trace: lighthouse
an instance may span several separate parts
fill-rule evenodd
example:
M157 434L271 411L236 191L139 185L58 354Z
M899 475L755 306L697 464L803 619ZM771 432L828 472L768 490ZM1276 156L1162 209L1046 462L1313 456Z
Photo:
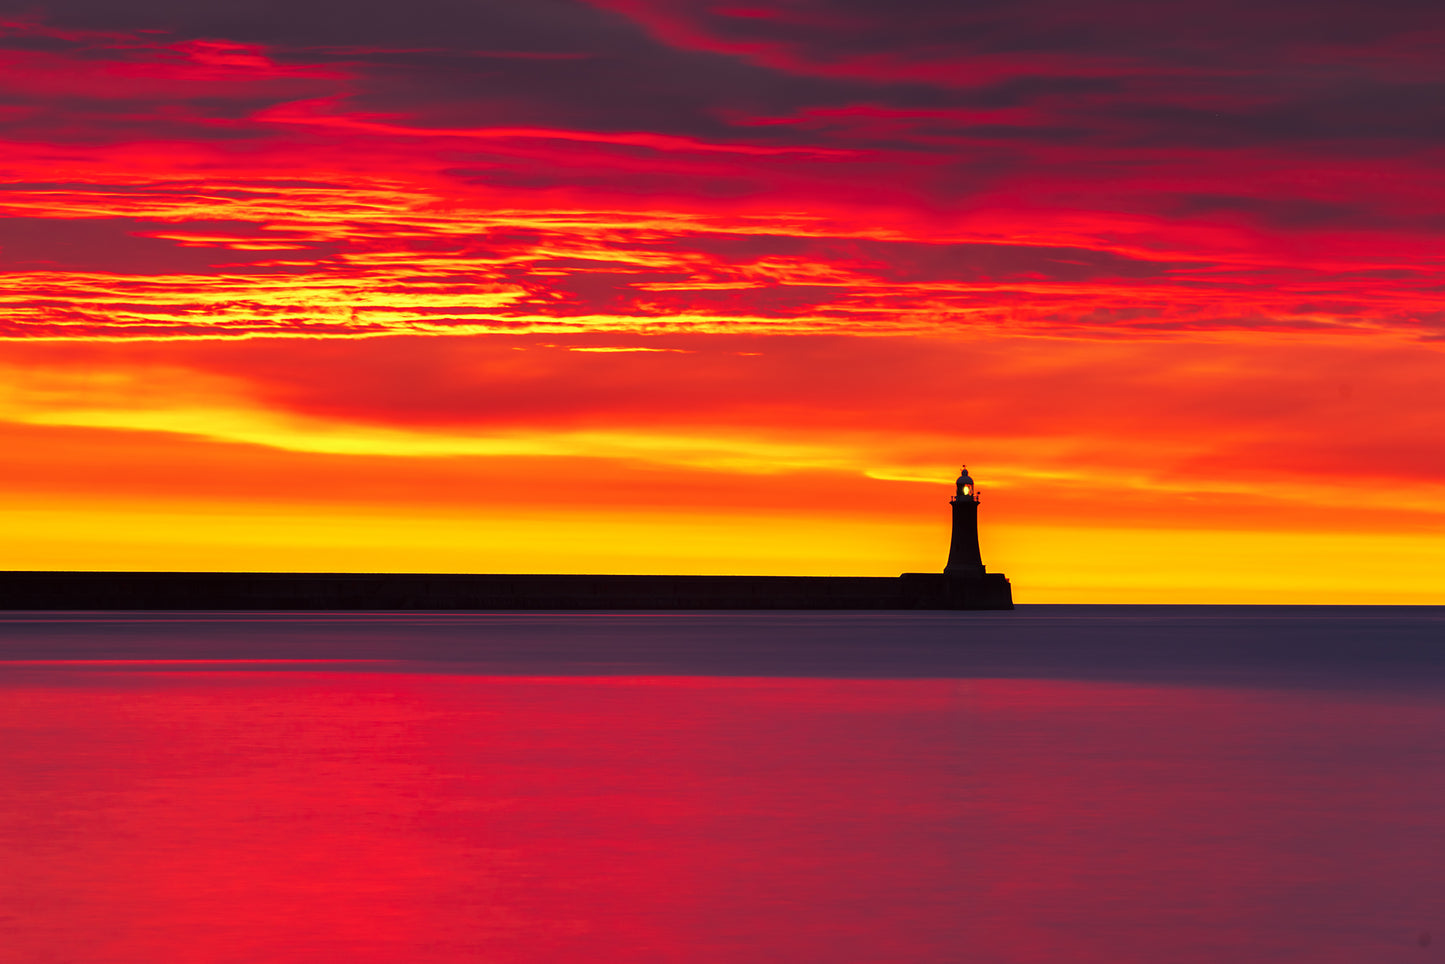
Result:
M901 575L901 604L903 608L967 610L1009 610L1014 608L1010 582L1003 573L987 573L981 559L978 536L978 488L965 465L955 483L956 490L951 500L952 528L949 556L943 572L905 573Z
M978 508L979 498L976 484L964 464L956 483L956 493L950 501L952 509L952 531L949 555L944 571L947 576L978 577L985 575L985 568L982 562L978 538Z

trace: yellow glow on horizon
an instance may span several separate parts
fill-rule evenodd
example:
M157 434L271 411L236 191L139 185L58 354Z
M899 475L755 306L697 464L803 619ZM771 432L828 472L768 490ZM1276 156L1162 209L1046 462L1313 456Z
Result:
M991 528L985 536L985 562L1012 578L1016 602L1073 603L1445 604L1445 539L1438 533L1302 532L1013 526Z
M10 347L0 369L0 442L10 458L0 485L0 568L728 573L885 576L942 569L958 456L977 461L984 499L983 561L1012 578L1019 603L1445 603L1445 494L1426 454L1437 423L1438 358L1380 348L1379 358L1346 346L1320 350L1320 375L1279 382L1298 346L1242 355L1189 346L1070 346L1057 358L1041 349L1020 359L993 340L912 345L897 377L869 382L870 366L898 345L818 343L791 357L786 344L677 338L640 345L594 331L592 337L439 345L434 338L350 346ZM952 391L959 374L995 401L974 423L931 416L932 401ZM1209 384L1158 395L1176 368ZM1230 403L1237 380L1241 407L1217 426L1203 414ZM1363 431L1367 440L1346 461L1335 442ZM766 346L769 359L738 364L727 355ZM1157 410L1138 415L1140 393L1155 393Z
M215 506L165 507L141 505L78 509L41 505L0 509L0 524L8 534L1 569L48 570L617 573L628 574L895 575L907 568L909 542L929 544L934 555L947 549L935 527L905 526L888 521L766 515L709 515L691 512L498 511L470 513L337 512L297 507L229 513Z
M215 505L130 505L78 507L33 502L0 510L7 537L0 568L48 570L626 573L636 574L895 575L904 571L940 571L947 548L947 524L780 513L708 514L682 511L484 508L477 511L277 507L232 512ZM984 533L984 559L990 570L1010 576L1016 603L1331 604L1445 604L1445 541L1432 534L1303 533L1022 526L993 526Z

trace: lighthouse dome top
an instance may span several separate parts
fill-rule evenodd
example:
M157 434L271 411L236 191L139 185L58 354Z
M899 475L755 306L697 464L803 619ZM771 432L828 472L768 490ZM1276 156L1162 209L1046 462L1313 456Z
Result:
M961 468L961 473L957 481L958 483L967 484L972 484L974 481L968 473L966 465Z

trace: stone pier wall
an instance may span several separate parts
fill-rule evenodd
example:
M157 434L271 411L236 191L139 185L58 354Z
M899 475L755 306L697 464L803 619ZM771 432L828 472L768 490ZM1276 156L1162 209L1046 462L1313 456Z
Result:
M578 575L71 572L0 572L0 610L559 610L674 609L1011 609L1011 586L1001 573L963 579L936 573L919 573L893 577L687 576Z

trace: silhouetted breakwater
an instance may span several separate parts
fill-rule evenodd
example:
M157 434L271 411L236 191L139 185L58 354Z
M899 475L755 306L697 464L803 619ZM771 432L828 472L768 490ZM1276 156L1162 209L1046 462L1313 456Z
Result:
M0 572L0 609L17 610L595 610L634 609L821 609L837 610L958 609L1012 609L1011 586L1002 574L962 577L933 573L911 573L893 577L706 576L433 574L60 572Z

